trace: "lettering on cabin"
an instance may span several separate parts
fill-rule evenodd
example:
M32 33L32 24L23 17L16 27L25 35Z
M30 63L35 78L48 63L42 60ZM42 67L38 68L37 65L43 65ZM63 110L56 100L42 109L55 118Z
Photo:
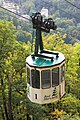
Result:
M51 95L45 95L44 98L44 100L48 100L51 99Z

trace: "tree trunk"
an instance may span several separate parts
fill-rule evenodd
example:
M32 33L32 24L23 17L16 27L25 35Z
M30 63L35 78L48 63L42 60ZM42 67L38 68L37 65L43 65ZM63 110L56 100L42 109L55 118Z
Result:
M31 120L31 117L30 119L28 112L27 114L27 120Z
M5 120L5 117L4 112L2 106L0 106L1 107L2 115L2 119Z
M3 104L5 112L6 120L9 120L7 109L6 105L6 101L4 89L4 85L2 75L0 76L1 80L1 84L2 92Z
M8 92L8 106L9 116L10 120L14 120L13 119L12 106L11 102L12 96L12 87L11 80L11 76L8 76L9 89Z

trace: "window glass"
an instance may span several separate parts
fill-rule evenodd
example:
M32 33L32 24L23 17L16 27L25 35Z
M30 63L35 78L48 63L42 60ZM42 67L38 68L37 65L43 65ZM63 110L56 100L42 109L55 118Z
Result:
M65 69L65 65L63 64L61 67L61 83L64 79Z
M52 85L53 87L59 85L59 68L56 68L52 69Z
M31 71L31 75L32 85L33 88L38 88L39 90L40 86L40 72L37 70L32 69Z
M42 71L41 72L41 76L42 84L42 88L49 88L51 86L50 77L50 70L44 70Z
M30 70L27 66L27 83L31 84L30 83Z

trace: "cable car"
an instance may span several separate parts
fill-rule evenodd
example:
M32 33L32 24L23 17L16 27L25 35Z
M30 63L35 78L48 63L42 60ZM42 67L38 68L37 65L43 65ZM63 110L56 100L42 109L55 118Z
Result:
M45 104L52 103L58 100L60 100L65 93L65 77L64 79L65 71L65 58L63 54L59 52L54 51L44 50L43 45L42 39L42 35L41 32L43 31L49 33L51 28L52 29L55 30L57 28L52 19L53 18L50 18L45 20L44 21L42 16L40 13L36 13L32 15L32 19L33 27L34 28L36 29L36 34L35 49L34 53L27 57L26 60L27 78L27 95L30 100L31 101L35 103L41 104ZM39 49L41 50L38 50Z

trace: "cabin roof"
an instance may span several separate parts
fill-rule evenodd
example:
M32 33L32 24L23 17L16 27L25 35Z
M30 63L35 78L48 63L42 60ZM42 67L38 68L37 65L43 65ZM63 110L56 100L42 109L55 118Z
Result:
M26 62L29 66L34 67L43 68L44 67L48 67L55 66L61 64L64 60L65 62L65 58L63 54L59 52L56 53L59 53L59 57L56 58L56 55L52 54L46 54L42 53L42 55L46 55L51 57L55 57L54 58L52 62L51 59L43 58L39 57L35 57L35 59L33 59L31 55L26 58ZM53 53L55 52L54 50Z

